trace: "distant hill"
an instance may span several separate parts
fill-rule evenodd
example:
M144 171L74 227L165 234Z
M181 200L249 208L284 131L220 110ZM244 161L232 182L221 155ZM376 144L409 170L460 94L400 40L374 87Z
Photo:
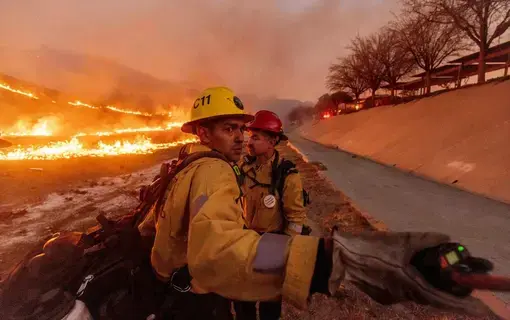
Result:
M54 88L56 90L44 89L46 94L56 99L60 92L64 92L68 96L74 96L92 104L103 105L108 104L152 112L159 111L159 106L170 104L181 105L185 107L191 103L190 99L196 96L201 88L191 83L180 83L163 80L108 59L53 49L44 46L35 50L18 52L4 47L0 47L0 71L26 81L22 81L23 87L37 89L39 93L42 87ZM303 101L270 97L261 98L254 94L239 94L249 112L255 112L262 109L268 109L278 114L286 124L288 113L295 107L304 103ZM7 76L3 76L9 82L19 83L17 79Z
M245 95L241 94L240 97L245 105L247 106L247 110L254 113L257 111L265 109L275 112L283 120L284 126L288 125L287 117L291 110L296 107L304 104L313 106L313 102L305 102L298 100L289 99L267 98L259 98L254 95Z
M10 75L6 74L0 72L0 84L8 85L14 89L31 92L37 96L37 97L41 97L47 99L56 100L60 97L61 93L57 90L51 89L33 82L28 81L17 78ZM6 93L3 90L2 93Z
M186 83L176 83L159 79L150 75L136 70L108 59L52 49L44 46L35 50L18 52L0 46L0 71L33 82L90 100L112 103L125 102L140 105L145 105L150 109L155 108L153 104L157 102L167 104L180 104L183 99L196 94L196 90L192 89L192 84Z
M163 115L149 117L123 113L104 108L93 108L72 106L67 103L79 99L86 103L95 104L79 96L71 95L61 91L48 88L26 80L0 73L0 110L0 133L16 132L21 130L26 131L41 123L51 128L54 135L69 135L81 131L108 131L112 129L131 127L160 126L168 122L168 118Z

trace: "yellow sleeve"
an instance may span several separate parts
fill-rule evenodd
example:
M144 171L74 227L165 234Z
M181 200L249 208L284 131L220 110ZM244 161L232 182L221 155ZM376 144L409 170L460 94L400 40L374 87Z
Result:
M294 305L302 308L306 306L317 253L319 238L302 236L291 237L277 234L265 234L261 236L256 231L243 229L241 205L235 202L239 195L239 189L232 170L226 163L219 160L201 164L195 173L192 184L190 196L190 210L191 218L188 245L188 266L194 282L203 292L213 292L228 298L247 301L272 300L281 296Z
M293 173L288 175L285 181L283 192L283 212L285 219L285 224L284 233L291 235L301 234L303 224L306 222L306 210L304 206L303 193L303 187L299 173Z

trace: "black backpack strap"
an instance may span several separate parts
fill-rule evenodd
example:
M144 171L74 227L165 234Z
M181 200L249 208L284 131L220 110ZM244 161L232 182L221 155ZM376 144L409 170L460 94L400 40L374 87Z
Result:
M178 159L181 160L185 159L189 154L187 153L187 149L188 145L185 145L181 147L179 151Z
M285 184L286 178L291 174L298 173L296 166L291 160L282 159L281 163L273 171L273 185L275 189L278 193L281 199L283 196L283 191Z
M296 166L291 160L282 159L281 164L277 167L276 172L275 178L276 188L280 197L279 203L281 212L283 213L283 193L286 179L289 175L298 173ZM310 204L310 200L308 192L303 188L302 192L303 194L303 204L305 207ZM311 227L307 226L308 225L303 224L303 228L301 234L302 235L310 235L312 231Z
M245 165L249 165L254 163L256 160L256 156L246 155L243 158L243 166Z
M270 189L272 185L270 184L262 183L260 182L255 178L247 174L243 170L242 177L242 181L246 178L250 179L253 183L253 185L249 188L252 189L255 187L260 186Z
M271 195L276 195L277 190L279 192L278 188L279 182L280 181L282 177L279 164L280 160L280 156L278 151L276 149L274 159L271 165L272 165L271 174L271 183L269 191ZM282 194L280 193L279 193L281 198Z
M275 171L274 180L274 184L277 191L281 199L280 203L282 207L282 213L283 211L283 191L285 186L285 182L287 177L292 174L298 173L296 166L293 162L289 160L283 159L279 166ZM303 204L305 207L310 204L310 199L309 194L303 187Z

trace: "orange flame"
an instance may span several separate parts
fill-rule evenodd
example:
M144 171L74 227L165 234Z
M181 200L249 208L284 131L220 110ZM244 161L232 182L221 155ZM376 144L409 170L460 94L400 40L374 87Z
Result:
M15 124L11 130L1 133L6 136L52 136L58 127L58 118L54 117L43 117L36 122L33 126L28 121L20 120Z
M84 133L79 133L72 136L70 140L53 142L40 146L35 145L11 147L0 150L0 160L43 160L66 159L80 157L100 157L127 154L149 154L159 150L173 147L183 144L192 143L197 141L196 137L189 136L177 141L166 143L152 143L151 139L144 136L138 136L134 141L124 140L117 140L112 143L97 142L93 147L85 146L78 138L84 136L109 136L117 134L162 131L170 130L182 126L182 122L170 122L165 125L154 127L129 128L115 129L111 131ZM1 134L8 136L53 136L59 131L58 118L49 116L39 119L34 125L32 121L20 120L9 130ZM189 114L177 106L172 106L172 111L166 111L162 113L150 114L152 113L124 109L112 106L98 107L76 100L67 104L74 106L95 109L105 108L115 112L146 116L166 116L183 121ZM0 88L15 93L34 99L40 99L36 95L30 92L15 89L6 84L0 84ZM51 100L54 104L58 102Z
M150 127L132 128L116 129L112 131L97 132L91 133L79 133L74 136L109 136L117 134L130 133L152 132L165 131L171 130L175 128L180 128L183 123L179 122L172 122L163 127L160 126L156 127Z
M144 112L132 110L124 109L113 106L106 106L105 109L108 109L112 111L126 114L137 115L149 117L158 116L163 116L172 117L172 112L168 112L160 113L153 114L148 112ZM93 109L100 109L100 107L95 106L84 103L78 100L73 102L68 102L69 105L84 107L90 108Z
M165 116L172 117L172 112L168 112L152 114L153 113L125 109L113 106L107 106L103 108L105 108L116 112L128 114L145 116L150 117L157 115L160 116ZM33 99L40 99L35 94L28 91L24 91L12 88L10 85L3 83L5 84L0 84L0 88L7 90L11 92L23 95L29 97ZM93 109L100 109L100 107L94 106L83 102L79 100L75 100L77 101L68 102L69 105L80 107L85 107ZM52 103L56 104L56 101L52 100Z
M130 154L151 154L158 150L169 148L184 144L197 142L197 138L185 138L174 142L166 143L152 143L150 139L143 136L138 136L134 141L118 140L112 143L106 143L99 141L95 147L91 148L85 147L76 136L68 141L62 141L49 143L48 145L42 146L17 147L11 151L0 151L0 160L45 160L66 159L82 157L100 157Z
M15 136L53 136L59 126L56 122L57 118L45 117L38 120L37 123L32 126L27 122L23 120L19 120L13 127L12 129L4 132L1 135L14 137ZM152 132L157 132L168 131L182 126L183 122L169 122L164 126L129 128L115 129L111 131L103 131L87 133L81 132L73 135L77 137L88 136L109 136L118 134Z
M129 114L146 116L151 117L154 115L146 112L134 111L124 109L122 109L112 106L106 106L107 109L118 112L123 113Z
M86 107L89 108L94 109L98 109L100 108L90 105L89 105L77 100L77 101L72 102L68 102L69 105L78 106Z
M26 96L33 99L40 99L32 93L27 91L23 91L15 89L4 83L5 84L0 84L0 88L16 93Z

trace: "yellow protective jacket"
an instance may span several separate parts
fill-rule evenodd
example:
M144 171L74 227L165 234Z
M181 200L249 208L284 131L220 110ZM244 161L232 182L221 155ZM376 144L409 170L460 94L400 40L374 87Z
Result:
M282 232L289 235L301 234L302 228L306 220L306 211L303 198L303 188L301 178L298 172L292 173L287 176L284 183L283 195L279 195L276 191L274 195L276 202L272 203L270 196L270 188L272 180L273 163L276 157L276 151L272 158L263 164L257 165L254 160L249 161L245 158L240 164L241 171L243 172L244 180L242 188L244 196L244 218L247 227L258 232ZM283 159L278 157L278 164L281 164ZM280 202L284 202L282 206Z
M151 262L155 271L160 277L168 280L175 269L187 264L192 278L192 290L197 293L212 292L231 299L246 301L274 300L281 297L298 307L305 308L315 264L319 239L315 237L305 236L290 236L268 233L261 236L256 231L244 229L243 211L239 200L240 190L232 167L221 159L203 158L195 161L175 176L166 193L162 212L152 217L155 221L155 240L151 255ZM188 152L209 151L204 145L189 146ZM141 227L150 229L151 217Z

